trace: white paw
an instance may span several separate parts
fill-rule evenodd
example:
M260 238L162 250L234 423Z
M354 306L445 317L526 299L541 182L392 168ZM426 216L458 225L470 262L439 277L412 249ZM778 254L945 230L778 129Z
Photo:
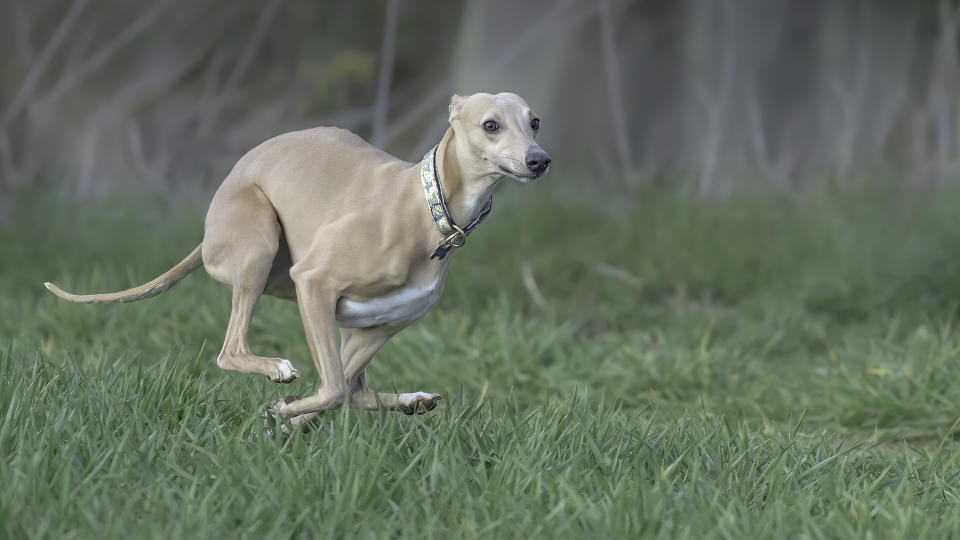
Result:
M288 359L282 359L277 363L276 368L277 375L275 379L276 382L287 383L292 381L301 374Z
M432 394L424 392L407 393L399 394L397 398L397 408L402 412L406 414L422 414L431 410L436 407L437 403L442 397L438 394Z
M420 400L432 398L437 395L419 391L417 392L398 394L398 403L404 405L411 405Z

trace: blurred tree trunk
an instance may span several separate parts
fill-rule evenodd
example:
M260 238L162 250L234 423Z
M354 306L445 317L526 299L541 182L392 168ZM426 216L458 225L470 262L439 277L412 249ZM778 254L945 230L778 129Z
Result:
M619 174L623 177L621 181L628 186L636 182L636 170L631 152L631 139L627 123L628 113L624 104L622 88L622 82L614 32L614 18L611 5L611 0L599 0L599 14L601 25L600 35L607 95L608 109L610 113L612 122L614 145L618 157L619 169Z
M0 116L0 172L0 214L5 214L12 208L14 192L18 185L22 183L26 172L32 168L29 160L37 156L25 155L21 165L16 164L17 157L12 147L9 134L12 125L28 102L41 78L88 4L90 0L75 0L62 18L38 57L30 66L13 97ZM20 24L30 24L21 19L16 22ZM25 15L26 11L20 10L18 14Z
M395 53L395 46L400 0L387 0L387 4L380 58L380 64L373 115L372 142L375 146L382 148L386 143L386 130L389 98Z

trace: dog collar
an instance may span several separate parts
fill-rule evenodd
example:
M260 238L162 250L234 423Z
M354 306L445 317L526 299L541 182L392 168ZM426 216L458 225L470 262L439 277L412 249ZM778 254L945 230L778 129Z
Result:
M421 180L426 200L432 217L439 231L443 238L429 259L437 258L441 260L453 249L465 245L467 237L491 211L492 205L492 195L476 218L465 227L459 228L450 215L445 202L436 161L437 145L426 153L421 163Z

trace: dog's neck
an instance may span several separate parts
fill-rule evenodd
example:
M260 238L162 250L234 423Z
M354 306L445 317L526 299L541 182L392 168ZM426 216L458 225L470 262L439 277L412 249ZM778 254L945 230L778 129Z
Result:
M474 166L477 161L470 154L470 149L463 138L458 138L452 128L448 128L438 147L437 158L439 178L447 208L452 219L460 226L465 226L476 218L504 176L500 174L494 174L481 170Z

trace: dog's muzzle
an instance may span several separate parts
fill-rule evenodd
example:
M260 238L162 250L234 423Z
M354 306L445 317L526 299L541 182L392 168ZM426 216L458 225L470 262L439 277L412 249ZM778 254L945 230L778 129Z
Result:
M536 150L527 153L525 157L525 163L528 169L536 175L539 176L549 167L551 160L548 154L542 150Z

